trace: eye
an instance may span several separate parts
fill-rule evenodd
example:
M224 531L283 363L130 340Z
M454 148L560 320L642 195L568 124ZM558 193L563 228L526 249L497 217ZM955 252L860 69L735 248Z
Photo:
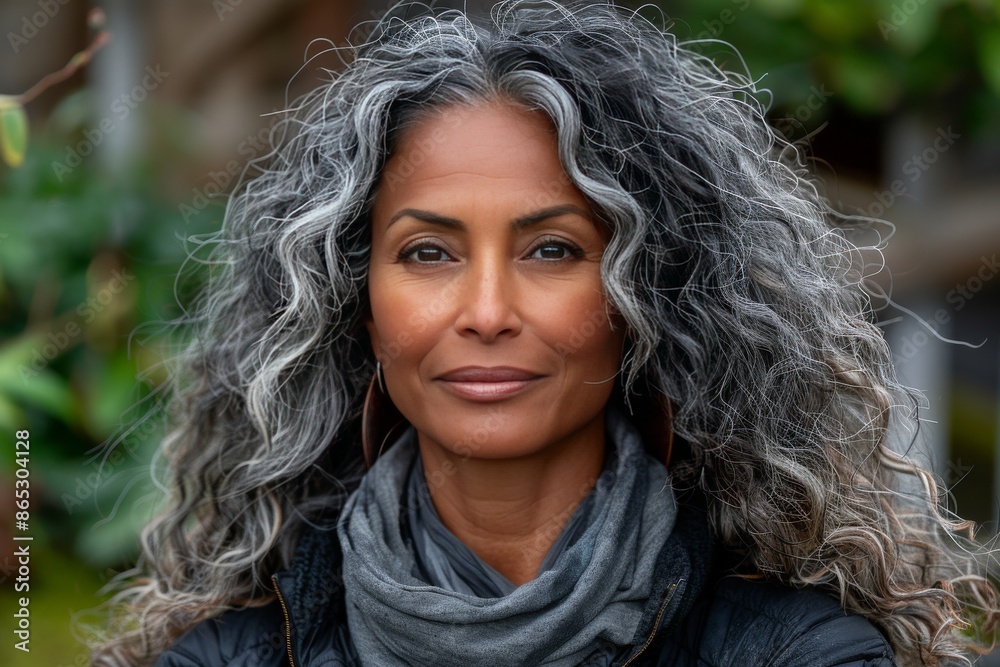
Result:
M549 261L556 261L582 257L583 251L579 247L567 242L559 240L545 240L534 248L528 257L532 259L539 259Z
M430 264L451 260L451 256L441 248L437 246L426 242L423 242L406 247L400 252L398 257L399 261L421 264Z

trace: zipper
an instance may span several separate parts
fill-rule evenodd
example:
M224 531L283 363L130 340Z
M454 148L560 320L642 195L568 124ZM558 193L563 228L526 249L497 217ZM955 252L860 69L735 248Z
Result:
M274 584L275 591L278 597L285 619L285 628L287 651L290 667L295 667L292 651L291 628L291 623L289 614L287 608L274 574L271 578Z
M668 604L674 595L678 586L685 579L681 578L669 586L668 591L660 607L654 622L653 627L643 646L634 655L621 665L621 667L627 667L637 660L646 650L652 642L659 628L662 616Z

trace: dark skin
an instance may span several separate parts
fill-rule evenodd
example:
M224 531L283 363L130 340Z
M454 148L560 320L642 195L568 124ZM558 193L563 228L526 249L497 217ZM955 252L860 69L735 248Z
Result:
M605 449L605 410L621 360L623 328L609 324L599 265L610 235L582 193L569 180L560 164L554 130L546 114L498 102L440 109L404 134L384 170L372 211L372 251L369 276L371 315L367 325L391 399L416 430L426 478L436 510L447 527L485 561L518 585L533 579L557 536L600 475ZM466 367L518 369L527 379L460 377L450 373Z

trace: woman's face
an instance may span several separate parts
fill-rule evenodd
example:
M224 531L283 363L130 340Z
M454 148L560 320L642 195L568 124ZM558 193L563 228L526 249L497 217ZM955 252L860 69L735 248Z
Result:
M610 328L600 274L600 262L609 234L589 204L561 168L553 126L544 113L498 104L439 109L403 134L384 170L373 205L369 292L372 315L367 324L391 399L424 441L466 457L503 458L528 455L585 437L603 437L603 413L621 363L622 327Z

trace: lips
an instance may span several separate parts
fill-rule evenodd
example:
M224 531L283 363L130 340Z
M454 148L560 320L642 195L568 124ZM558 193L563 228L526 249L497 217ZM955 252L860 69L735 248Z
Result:
M449 371L438 378L450 382L497 383L530 380L541 376L529 371L512 367L485 367L469 366Z
M438 377L449 391L465 399L479 402L506 399L522 392L534 385L543 376L527 370L510 367L481 367L469 366L450 371Z

